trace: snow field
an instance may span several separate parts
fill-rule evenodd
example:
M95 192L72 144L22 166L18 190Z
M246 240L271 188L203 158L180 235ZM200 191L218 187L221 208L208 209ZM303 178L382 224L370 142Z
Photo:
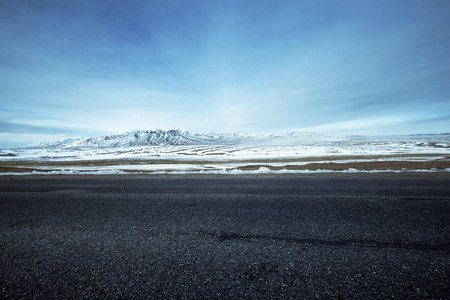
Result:
M142 173L161 174L195 174L199 173L214 174L253 174L270 173L274 174L324 172L402 172L388 168L381 170L366 170L349 167L347 171L322 169L306 170L295 170L295 166L303 166L312 163L330 164L334 163L347 164L369 162L441 162L439 169L411 169L402 171L429 172L447 172L450 167L450 136L437 136L356 137L335 138L315 137L300 139L283 139L275 138L270 140L246 142L229 145L168 145L121 147L51 147L6 149L0 150L0 167L4 167L2 175L53 174L138 174ZM34 172L18 172L17 168L34 168ZM8 172L8 167L16 168L14 172Z

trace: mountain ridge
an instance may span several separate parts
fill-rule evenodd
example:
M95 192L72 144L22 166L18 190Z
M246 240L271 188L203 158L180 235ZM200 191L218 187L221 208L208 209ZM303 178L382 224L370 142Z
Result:
M195 145L218 144L232 144L250 140L254 140L289 139L310 138L320 136L312 132L291 131L282 133L272 133L265 135L249 135L244 132L232 133L219 133L215 132L203 133L192 133L188 131L183 131L179 129L173 130L166 130L157 129L155 130L134 130L128 131L122 134L117 134L93 137L85 138L71 138L54 142L46 142L29 146L26 148L63 148L86 147L120 147L143 146L170 145Z

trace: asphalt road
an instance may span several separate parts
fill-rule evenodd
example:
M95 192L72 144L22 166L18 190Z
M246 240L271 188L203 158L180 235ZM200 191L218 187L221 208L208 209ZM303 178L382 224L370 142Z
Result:
M124 299L175 298L195 299L285 298L383 299L390 298L415 299L450 299L450 179L395 178L391 179L374 178L344 179L324 178L168 178L38 179L0 180L0 299L78 299L83 298Z

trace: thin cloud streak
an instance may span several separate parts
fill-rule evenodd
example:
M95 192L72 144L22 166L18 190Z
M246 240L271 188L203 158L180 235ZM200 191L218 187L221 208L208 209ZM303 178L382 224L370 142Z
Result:
M18 122L4 121L0 120L0 133L17 134L27 134L50 135L63 135L61 136L75 135L83 133L83 135L90 135L98 133L100 131L93 131L88 128L78 127L74 128L64 127L60 127L53 125L44 126L32 124L34 122L28 123ZM37 123L48 123L42 120L38 120ZM50 124L54 124L56 122L49 122Z
M311 127L306 128L302 128L302 130L337 135L389 135L389 128L395 127L399 130L396 134L411 134L410 128L415 128L418 133L423 126L423 125L428 123L436 125L433 132L424 132L427 133L435 133L440 134L448 132L448 127L439 124L443 121L448 121L450 117L449 115L439 117L425 118L420 118L412 116L408 117L401 115L387 115L375 117L350 120Z

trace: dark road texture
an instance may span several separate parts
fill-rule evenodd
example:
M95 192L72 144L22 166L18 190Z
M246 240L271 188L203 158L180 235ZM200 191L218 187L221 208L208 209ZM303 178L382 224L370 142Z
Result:
M450 179L392 178L339 179L323 178L180 178L26 179L0 180L0 299L224 299L314 298L347 299L450 299Z

